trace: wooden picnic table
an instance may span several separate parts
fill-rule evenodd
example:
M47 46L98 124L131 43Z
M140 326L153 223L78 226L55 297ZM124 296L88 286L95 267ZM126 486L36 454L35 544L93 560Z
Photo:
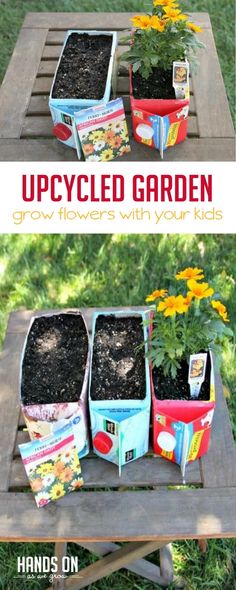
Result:
M52 122L48 106L48 99L53 77L67 29L78 29L117 30L119 42L117 53L117 58L127 49L121 41L125 30L131 27L131 13L32 13L27 13L0 91L0 160L42 161L77 160L76 151L59 143L52 135ZM192 13L193 20L204 29L200 39L206 44L206 49L199 52L199 67L197 75L191 78L191 89L190 112L187 141L166 151L164 157L166 161L234 161L234 130L212 31L210 19L208 13ZM131 134L131 122L128 75L128 68L123 63L118 66L117 95L123 96L129 129ZM158 152L136 142L131 138L132 152L124 156L122 161L156 161L161 159Z
M56 541L56 554L59 558L66 552L66 543L72 541L104 557L81 571L80 578L71 576L64 587L77 590L123 567L164 586L168 585L173 576L170 542L182 539L198 539L236 537L236 456L230 420L219 374L216 375L216 405L210 449L201 459L189 464L186 471L186 485L182 487L182 480L179 467L160 457L155 456L151 449L147 455L123 467L120 479L117 466L92 454L81 460L84 483L83 488L41 509L37 507L32 493L24 493L30 487L19 453L18 444L30 440L19 407L19 371L21 351L33 311L19 311L10 314L6 336L0 362L0 541ZM160 568L143 559L147 555L160 548ZM90 332L93 308L84 308L83 312ZM105 311L110 310L115 311L121 308L99 308ZM129 541L120 548L118 541ZM145 308L122 308L126 311ZM55 584L53 588L64 588Z

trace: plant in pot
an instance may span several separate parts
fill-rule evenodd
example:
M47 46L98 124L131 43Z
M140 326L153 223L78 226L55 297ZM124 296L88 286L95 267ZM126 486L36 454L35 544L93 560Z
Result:
M203 46L195 34L203 30L188 19L188 15L182 13L177 2L169 0L154 0L150 13L136 16L131 19L134 27L131 34L130 43L129 50L122 55L122 61L126 61L130 67L130 93L134 135L135 139L158 149L154 123L163 123L161 131L164 136L164 149L185 139L187 130L187 118L189 102L189 61L193 72L196 65L196 51ZM178 127L173 128L173 125L179 123ZM150 120L151 115L157 118ZM166 117L163 122L162 117Z
M115 53L117 42L117 33L110 31L90 31L68 30L55 73L51 89L49 100L49 106L54 124L53 133L59 140L71 147L76 147L73 135L74 115L75 112L100 104L106 103L110 100L112 88L112 81Z
M177 288L170 287L169 291L163 289L156 290L147 297L146 301L151 303L151 319L146 321L150 326L150 346L147 354L150 362L150 369L153 410L153 446L156 453L180 465L184 477L186 464L204 454L208 449L215 402L214 360L218 361L227 338L232 336L232 332L227 325L228 319L226 307L218 298L213 289L204 279L203 271L198 268L187 268L175 275ZM178 287L184 282L184 290Z
M87 399L89 368L89 340L87 328L81 312L61 312L33 317L30 324L23 349L20 370L20 399L22 411L31 440L54 434L66 424L71 422L80 458L84 456L89 452L89 443L87 417Z
M90 378L90 392L89 397L92 437L94 452L103 458L114 463L119 466L119 473L123 465L140 457L148 451L150 415L150 386L148 360L145 356L143 346L147 351L147 328L143 325L145 314L141 312L112 312L94 314L92 333L92 356Z

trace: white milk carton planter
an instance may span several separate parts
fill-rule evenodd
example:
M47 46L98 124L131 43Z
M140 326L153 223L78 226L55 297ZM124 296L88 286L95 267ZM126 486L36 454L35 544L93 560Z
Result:
M69 30L67 32L63 47L59 58L52 85L49 98L49 105L54 125L53 134L63 143L73 148L76 148L74 137L74 113L84 109L106 103L110 100L111 94L113 72L117 42L117 33L112 31L80 30ZM99 100L89 99L75 99L69 98L61 99L52 97L55 82L63 53L70 35L75 33L79 34L85 34L93 36L99 36L104 35L112 37L112 42L110 59L107 73L107 77L105 89L103 97Z
M88 386L90 359L89 338L87 327L82 314L79 312L59 312L32 317L22 352L20 370L20 394L21 408L27 428L31 440L51 435L70 422L72 423L78 453L80 458L88 454L89 450L88 413L87 405ZM52 403L25 405L22 402L22 372L25 354L28 338L34 322L40 318L46 318L61 315L70 315L79 316L82 318L87 337L88 349L81 392L78 392L78 401L65 403Z
M149 441L150 411L151 398L150 391L150 381L148 359L144 357L145 369L146 390L144 399L95 400L91 399L91 386L93 375L93 357L92 355L91 364L89 395L89 401L93 448L94 452L100 457L116 464L119 468L119 474L123 465L142 456L148 451ZM129 317L138 316L143 320L147 319L144 311L126 312L120 312L107 312L95 313L93 317L92 334L92 352L96 329L96 323L98 316L102 316ZM143 336L145 344L143 351L144 356L147 348L148 333L145 325L143 328Z

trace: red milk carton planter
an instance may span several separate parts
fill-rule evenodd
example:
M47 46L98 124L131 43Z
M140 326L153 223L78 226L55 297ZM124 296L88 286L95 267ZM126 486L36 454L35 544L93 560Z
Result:
M189 99L173 99L137 98L133 97L132 76L132 67L130 67L130 97L133 128L133 134L136 141L155 149L158 149L162 156L164 150L185 140L187 135L189 104Z
M32 440L52 435L67 424L71 423L78 451L80 457L85 456L89 450L88 416L87 401L90 356L88 331L83 317L80 312L61 312L33 317L30 324L23 349L20 370L20 396L21 408L29 435Z
M186 464L199 458L208 451L213 417L215 405L215 382L213 358L211 351L207 352L207 364L206 371L208 375L209 385L208 400L204 401L197 399L184 400L158 399L158 393L154 388L152 367L150 370L150 375L152 402L153 444L153 449L155 453L171 461L180 465L183 477L184 477L185 469Z

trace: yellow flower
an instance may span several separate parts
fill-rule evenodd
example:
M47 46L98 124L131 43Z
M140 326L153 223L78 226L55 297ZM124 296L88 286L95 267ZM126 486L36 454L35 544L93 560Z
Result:
M196 280L192 279L188 280L187 284L190 290L190 291L187 296L193 296L198 299L206 298L211 296L214 292L214 289L210 287L208 283L198 283Z
M51 473L52 473L53 469L53 465L50 463L45 463L38 467L37 469L37 473L40 473L42 475L47 475Z
M165 27L165 21L161 20L159 17L154 15L154 16L151 17L150 21L151 27L159 32L163 32L163 31Z
M111 149L107 149L101 152L101 161L108 161L112 159L113 157L113 150Z
M188 21L187 24L186 22L188 28L194 32L196 33L200 32L199 33L203 32L203 29L197 25L196 25L193 23Z
M164 316L173 316L177 313L182 314L182 313L186 313L188 309L188 306L186 302L184 297L181 295L177 295L179 296L171 296L167 297L164 301L160 302L157 307L157 312L164 312Z
M146 297L146 302L155 301L155 299L160 298L164 298L168 292L167 290L163 289L159 290L156 290L151 293L151 294Z
M192 292L189 292L185 298L185 302L188 306L188 308L191 304L192 300L194 296Z
M156 6L167 6L172 8L176 8L180 5L173 0L153 0L153 5Z
M172 20L170 21L174 22L187 19L187 15L182 14L181 11L182 10L171 8L173 7L167 6L164 8L165 15L162 17L165 19Z
M219 315L222 317L225 322L229 322L227 309L226 308L224 304L220 301L218 300L215 300L211 301L211 304L214 309L218 311Z
M80 460L79 462L78 454L76 453L71 464L71 467L74 472L80 473L81 471Z
M175 275L175 278L178 280L189 280L191 279L200 280L204 278L203 270L196 267L195 268L189 267L187 268Z
M147 29L151 27L150 21L151 19L152 18L147 15L138 15L132 18L131 19L132 23L135 28L143 29Z
M59 483L60 484L56 484L51 488L50 495L50 496L52 500L56 500L65 495L64 485L63 487L63 485Z
M89 139L95 142L99 141L100 140L104 139L104 131L94 130L96 131L91 132L89 136Z

